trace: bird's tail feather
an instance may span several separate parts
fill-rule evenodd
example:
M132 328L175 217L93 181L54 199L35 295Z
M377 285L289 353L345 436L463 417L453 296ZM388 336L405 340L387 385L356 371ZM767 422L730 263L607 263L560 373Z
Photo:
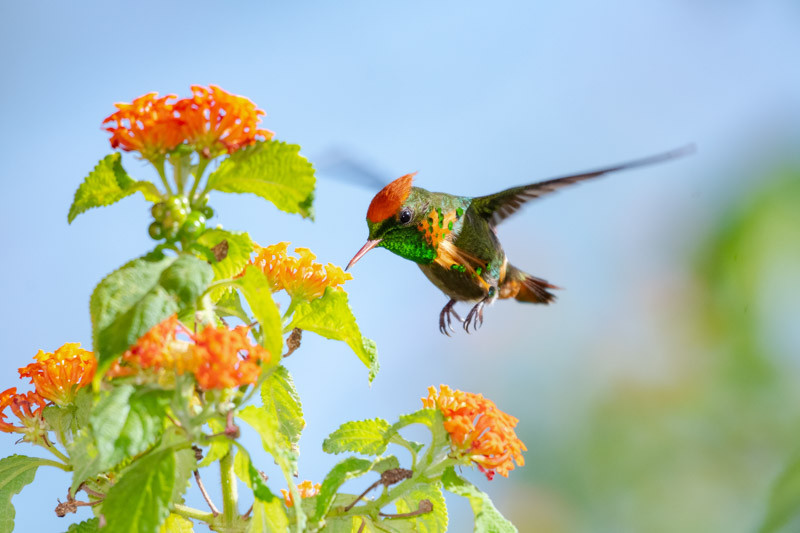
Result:
M554 301L556 296L547 289L558 289L559 287L553 285L542 279L528 274L508 264L505 280L499 287L499 298L514 298L519 301L533 303L548 304Z

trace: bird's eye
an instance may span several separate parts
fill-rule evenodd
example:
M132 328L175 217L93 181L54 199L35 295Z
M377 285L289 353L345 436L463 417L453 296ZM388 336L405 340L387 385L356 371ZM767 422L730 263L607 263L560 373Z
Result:
M400 212L399 216L399 220L401 224L406 224L410 222L412 218L412 213L410 209L406 208L405 208Z

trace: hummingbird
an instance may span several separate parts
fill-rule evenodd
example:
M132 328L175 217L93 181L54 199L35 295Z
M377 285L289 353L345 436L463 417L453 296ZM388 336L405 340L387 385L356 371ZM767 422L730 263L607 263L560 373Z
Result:
M416 263L428 279L449 298L439 315L439 331L447 336L455 331L451 325L454 317L468 333L483 324L484 307L498 299L513 298L523 303L550 304L556 299L551 290L559 288L510 264L496 233L496 226L516 212L527 202L567 186L615 172L663 162L694 152L693 144L675 150L615 165L510 188L487 196L470 197L430 191L412 185L416 172L398 178L387 185L374 196L367 211L368 240L347 265L347 271L372 248L381 247ZM474 303L463 321L454 308L457 302Z

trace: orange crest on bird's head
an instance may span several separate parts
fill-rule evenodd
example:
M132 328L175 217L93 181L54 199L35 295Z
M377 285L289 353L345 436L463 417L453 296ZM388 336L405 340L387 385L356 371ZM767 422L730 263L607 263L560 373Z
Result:
M371 202L367 214L368 221L375 223L380 222L396 214L399 209L408 197L411 191L413 178L416 174L416 172L403 176L391 182L378 192Z

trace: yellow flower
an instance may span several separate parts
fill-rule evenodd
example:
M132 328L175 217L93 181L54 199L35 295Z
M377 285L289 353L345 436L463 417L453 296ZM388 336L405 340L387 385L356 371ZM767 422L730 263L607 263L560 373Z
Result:
M36 392L39 396L56 404L62 406L72 403L78 390L92 382L97 366L97 362L92 352L80 348L80 343L66 343L52 353L46 353L41 350L35 356L36 362L19 369L20 378L30 378L31 384L35 386Z
M250 262L265 273L273 292L284 289L294 301L305 300L309 301L322 296L326 288L330 287L337 290L343 290L340 286L348 280L352 279L352 275L344 272L341 268L330 263L324 265L313 262L316 257L308 248L296 248L297 258L288 255L288 242L283 242L267 247L256 247L256 257Z
M454 390L445 385L441 385L439 394L434 387L428 387L429 397L421 399L425 408L436 408L445 416L444 428L449 434L453 451L456 456L475 463L490 481L496 473L508 478L508 472L515 468L514 461L519 466L524 466L524 459L521 452L527 449L516 435L514 429L518 423L517 419L499 410L494 403L481 395Z
M307 480L297 485L298 491L302 499L312 497L318 494L321 488L321 483L313 484L311 481ZM282 494L285 502L288 507L294 507L294 502L291 493L285 489L281 489Z

